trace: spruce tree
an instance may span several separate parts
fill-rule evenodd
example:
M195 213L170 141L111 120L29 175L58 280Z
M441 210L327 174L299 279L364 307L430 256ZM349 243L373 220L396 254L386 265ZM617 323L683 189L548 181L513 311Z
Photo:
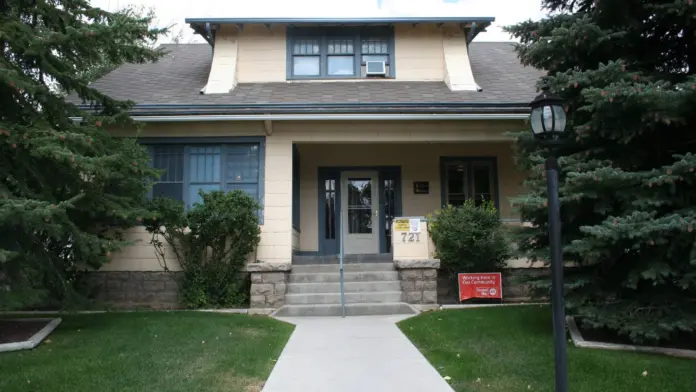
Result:
M565 138L556 151L561 168L560 189L564 254L565 261L579 263L579 268L566 268L566 303L569 314L582 317L588 327L611 329L636 341L658 341L696 332L696 125L696 7L691 0L650 1L570 0L545 0L543 4L550 16L538 22L530 21L507 27L507 31L520 40L517 50L522 63L549 72L539 84L545 84L565 100L568 119ZM520 233L519 244L523 254L535 260L548 260L546 193L543 160L550 150L532 138L529 129L516 135L518 162L530 173L525 183L526 193L513 200L524 220L534 224Z
M0 309L24 308L49 302L70 300L75 297L75 282L80 270L98 267L109 260L109 254L125 244L120 235L120 230L134 225L145 216L144 202L154 171L148 167L148 153L132 138L113 137L104 129L108 126L134 127L126 112L132 103L116 101L89 87L88 70L107 64L152 62L162 55L150 46L164 30L149 28L151 18L128 9L113 13L91 7L87 0L0 0L0 158ZM66 93L93 106L94 110L82 111L66 98Z

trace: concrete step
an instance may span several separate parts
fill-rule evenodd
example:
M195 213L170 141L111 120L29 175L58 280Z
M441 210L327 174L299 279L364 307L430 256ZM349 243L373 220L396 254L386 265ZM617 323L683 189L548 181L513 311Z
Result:
M344 282L369 281L387 281L398 280L398 271L362 271L360 272L344 272ZM294 271L289 275L289 283L321 283L340 282L340 274L338 271L334 272L316 273L298 273Z
M382 254L348 254L344 255L344 263L391 263L393 259L392 253L384 253ZM339 264L339 259L338 255L324 255L320 256L316 255L312 256L302 256L296 255L292 257L292 262L293 266L298 265L335 264Z
M402 302L395 302L391 303L356 303L346 304L346 316L390 315L403 314L418 314L413 308L407 304ZM272 315L278 317L313 317L336 316L341 316L341 308L340 304L325 304L321 305L286 305L282 307Z
M383 292L362 292L345 293L345 303L373 303L396 302L402 301L402 291L385 291ZM286 294L285 301L286 305L296 305L329 304L340 304L341 300L341 293L315 293L313 294Z
M388 263L366 263L344 264L344 272L381 271L395 271L394 264L390 262ZM318 273L339 272L339 264L316 264L312 265L292 265L292 273Z
M366 281L346 282L344 285L345 292L368 292L391 291L397 291L401 290L400 284L398 280L391 280L389 281ZM295 293L301 294L318 293L340 293L340 282L333 282L331 283L288 283L288 293L292 294Z

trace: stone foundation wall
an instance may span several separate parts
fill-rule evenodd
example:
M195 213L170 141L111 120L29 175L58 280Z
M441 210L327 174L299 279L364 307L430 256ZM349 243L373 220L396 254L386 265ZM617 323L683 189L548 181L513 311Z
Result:
M118 308L137 308L170 309L180 308L178 280L182 272L126 271L97 271L89 273L86 280L95 288L96 299Z
M285 304L285 296L287 292L287 284L291 267L291 263L253 263L247 265L247 270L250 274L251 281L250 296L250 308L270 308L277 309L281 307Z
M437 274L440 263L438 259L428 259L426 260L394 260L394 264L398 272L403 295L404 302L411 304L437 304L437 288L438 284L437 279Z

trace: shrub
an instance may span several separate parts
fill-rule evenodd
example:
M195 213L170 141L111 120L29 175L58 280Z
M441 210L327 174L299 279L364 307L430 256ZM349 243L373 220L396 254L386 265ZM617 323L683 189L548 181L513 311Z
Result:
M153 216L147 223L146 228L152 235L151 244L155 247L157 255L165 270L170 271L165 255L170 248L183 272L180 288L182 303L186 308L225 307L244 305L248 299L248 278L243 270L248 254L252 252L260 241L260 231L257 212L260 207L256 201L241 190L235 190L230 192L215 191L207 193L201 192L202 202L194 205L190 210L185 212L183 204L169 199L155 198L150 205Z
M437 256L441 261L441 266L444 271L452 275L461 272L485 272L500 271L511 254L511 249L507 239L497 211L493 203L487 202L477 207L472 200L467 200L463 205L455 207L448 206L438 211L430 217L429 230L430 235L437 249Z

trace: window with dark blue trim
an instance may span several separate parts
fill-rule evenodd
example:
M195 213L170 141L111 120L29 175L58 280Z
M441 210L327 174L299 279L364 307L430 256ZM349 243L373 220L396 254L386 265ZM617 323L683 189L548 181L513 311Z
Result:
M165 170L158 182L154 184L152 191L152 197L165 197L184 202L184 146L177 146L164 145L162 146L154 146L150 147L150 151L152 159L152 166L158 169Z
M443 202L448 205L459 206L469 199L473 199L476 205L480 205L483 201L492 201L497 204L498 197L497 193L497 177L495 160L486 159L464 158L460 159L454 158L448 158L442 162L443 186Z
M262 204L263 186L263 143L259 142L241 143L202 143L193 144L169 143L160 144L154 143L148 145L152 160L152 166L164 172L152 188L151 197L166 197L181 201L189 208L200 200L199 191L223 190L228 191L238 189L244 191Z
M317 79L364 78L366 61L385 61L387 72L386 77L395 77L394 56L394 32L392 27L296 27L288 29L287 42L287 79Z

